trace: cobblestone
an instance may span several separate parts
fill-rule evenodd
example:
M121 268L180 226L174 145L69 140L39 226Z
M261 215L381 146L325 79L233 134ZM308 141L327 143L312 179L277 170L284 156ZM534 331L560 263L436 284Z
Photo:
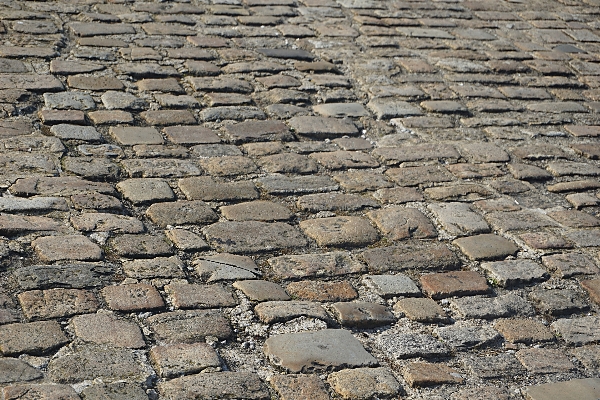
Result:
M16 0L0 4L0 71L0 282L0 334L2 397L113 399L182 398L305 398L542 399L554 396L586 398L597 366L598 258L599 151L600 69L594 59L598 46L597 1L541 0L534 2L378 2L370 0L187 0L183 2L79 1L27 2ZM302 375L283 375L278 358L264 355L264 342L286 335L314 335L341 326L353 331L337 340L336 349L358 341L373 357L368 367L344 365L306 365ZM206 363L185 353L206 350ZM19 379L3 370L26 371Z

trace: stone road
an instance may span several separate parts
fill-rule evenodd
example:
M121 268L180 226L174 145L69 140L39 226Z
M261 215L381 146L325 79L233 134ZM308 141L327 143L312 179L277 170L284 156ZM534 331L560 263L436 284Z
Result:
M452 399L597 400L600 396L600 37L599 0L184 0L180 1L76 0L34 1L0 0L0 391L4 399L146 399Z

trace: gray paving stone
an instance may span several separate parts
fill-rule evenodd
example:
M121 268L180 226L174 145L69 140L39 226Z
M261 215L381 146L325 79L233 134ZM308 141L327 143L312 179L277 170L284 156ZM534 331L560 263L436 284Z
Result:
M43 376L41 372L28 364L18 359L10 358L2 358L0 361L0 382L4 384L16 382L24 382L38 379Z
M494 356L476 357L470 357L466 362L470 370L477 376L484 379L504 378L524 373L524 368L514 355L505 353Z
M304 399L319 400L326 400L330 399L328 390L320 379L316 375L306 374L291 374L287 375L274 375L270 378L269 382L274 388L281 398L283 400L300 400Z
M581 293L571 289L550 289L538 288L531 292L530 297L541 312L557 316L559 315L570 314L586 310L590 307L589 306L583 297Z
M429 209L437 216L445 230L450 234L462 236L489 232L490 228L482 217L473 211L468 204L462 203L441 203L429 205Z
M442 357L448 355L450 351L448 347L442 342L427 334L411 333L402 333L384 332L375 338L374 345L384 352L388 356L395 360L419 357L427 358L436 357Z
M81 396L86 400L99 400L103 399L108 400L146 400L148 397L145 391L140 384L131 383L117 382L118 383L102 384L98 384L86 387L81 393Z
M209 205L202 201L198 200L194 201L185 201L158 203L153 204L147 209L146 214L154 223L162 227L166 227L170 225L199 224L208 224L217 221L218 217L215 212L211 209Z
M391 372L384 368L355 368L357 369L345 370L329 374L328 381L335 391L344 398L371 398L381 396L392 396L397 394L401 390L401 386Z
M282 256L268 259L268 261L275 275L281 279L293 279L309 277L321 277L336 276L357 273L361 272L365 270L365 266L351 257L349 253L340 251L326 253Z
M141 348L146 346L140 327L133 322L118 318L113 314L105 312L98 312L100 313L76 316L71 321L72 327L77 338L89 343L94 343L100 345L109 345L114 347L135 348Z
M306 238L295 228L290 225L281 222L269 223L254 221L237 222L231 221L226 222L218 222L203 229L203 230L210 244L226 252L239 253L252 253L264 251L269 251L306 246L307 242Z
M94 127L64 124L53 125L51 129L50 127L50 132L55 136L63 140L72 140L95 141L102 141L102 136Z
M326 329L320 331L300 333L286 334L271 337L265 342L264 351L273 363L294 373L327 370L335 370L347 367L359 367L374 366L378 364L377 360L367 352L363 348L359 341L355 339L349 331L343 330Z
M103 213L83 213L77 216L71 217L70 221L74 228L83 232L90 232L94 231L99 232L130 233L141 233L145 231L145 228L142 222L132 217L115 214Z
M50 361L48 365L48 374L54 382L65 383L73 383L100 378L110 380L126 379L127 381L142 382L148 377L149 372L139 361L135 359L133 353L127 349L120 349L90 345L72 346L71 347L58 357Z
M109 132L112 137L119 143L123 145L155 144L163 144L163 139L159 132L154 127L110 127Z
M17 355L24 353L37 355L46 353L69 342L69 339L62 330L60 324L55 321L41 321L37 322L8 324L0 326L0 352L5 356Z
M597 325L599 321L599 318L595 316L587 316L585 317L566 319L559 319L551 325L554 330L559 333L566 342L573 345L579 346L599 341L600 340Z
M451 325L444 327L436 328L434 332L442 341L452 348L459 351L474 348L490 346L499 341L501 337L498 332L491 327L486 325L476 325L472 323L464 321L459 321Z
M39 399L48 400L52 399L71 400L79 400L80 398L76 391L70 385L52 384L18 384L4 387L2 390L3 397L8 400L27 399Z
M210 345L203 343L195 343L191 344L173 344L153 347L148 354L151 361L156 367L158 372L161 377L172 378L187 374L197 373L207 368L214 367L212 368L220 367L221 362L216 352Z
M241 281L237 281L233 283L233 287L243 292L250 300L262 302L265 301L281 301L290 300L290 297L281 286L273 282L262 280L245 280Z
M15 269L13 275L21 288L24 290L52 288L53 287L78 288L95 287L100 286L110 281L111 277L114 272L114 268L110 265L94 264L67 264L65 265L34 265Z
M60 93L44 93L44 100L47 107L51 109L61 109L84 110L96 109L96 104L94 100L90 95L84 93L62 92Z
M371 328L380 326L393 324L396 320L393 314L384 306L375 303L359 302L341 302L332 304L332 308L337 319L341 325L345 327L362 328Z
M94 261L99 261L103 259L103 253L100 247L94 243L85 236L81 235L67 235L63 236L46 236L35 239L31 244L39 258L43 262L51 262L63 260Z
M237 205L224 206L220 208L221 214L229 220L238 221L270 221L289 220L292 216L290 210L286 207L280 204L270 201L258 200L250 202L235 204Z
M291 118L288 122L290 126L296 134L317 139L342 137L346 135L351 136L357 136L359 132L355 125L349 121L325 117L319 117L300 116Z
M527 370L533 373L539 374L562 373L570 371L575 368L571 361L561 350L545 348L530 348L528 349L523 349L516 352L516 356Z
M182 399L210 398L233 399L241 398L255 400L265 400L269 399L269 392L265 384L259 379L258 375L248 372L216 372L212 373L203 373L180 377L160 384L158 390L162 397L169 400Z
M533 306L520 296L510 293L491 298L480 296L471 296L452 299L451 303L453 306L463 318L491 319L503 317L509 317L515 315L529 316L534 314L534 310Z
M265 177L261 177L256 180L257 184L269 194L300 194L324 192L328 192L336 190L339 188L338 184L333 180L327 176L314 175L310 176L301 176L289 177L282 174L272 174Z
M123 195L128 200L135 204L140 204L154 202L174 200L175 196L167 182L162 179L154 178L134 178L119 182L116 187Z
M454 240L453 243L460 248L463 253L472 260L484 260L504 258L507 256L516 254L519 249L514 243L498 235L492 234L483 234L480 235L461 238Z
M394 275L365 275L362 282L371 288L379 295L385 298L400 296L419 296L421 292L414 282L408 277L408 276L401 274Z
M402 117L417 116L423 115L423 111L419 108L403 100L395 98L377 98L370 101L367 106L377 117L379 119L386 119Z
M261 275L261 273L254 261L249 257L224 253L220 253L213 256L201 256L193 263L195 267L196 272L201 278L211 282L224 280L253 279Z
M378 273L389 271L401 271L414 268L431 269L454 269L460 265L458 258L443 244L434 242L430 243L426 242L409 241L395 246L375 248L364 251L360 256L367 264L371 272Z
M325 321L329 321L330 317L324 308L318 302L302 301L269 301L258 304L255 308L255 312L261 321L268 324L276 322L284 322L303 316L319 319Z
M313 194L302 196L298 199L297 203L300 208L309 212L330 211L354 211L369 207L378 207L378 203L375 201L365 196L351 194L347 194L334 192L334 193Z
M227 339L232 333L229 323L219 310L186 310L161 313L148 317L145 322L153 334L155 339L165 344L182 343L190 343L203 342L207 336L216 337L220 339Z
M507 261L502 261L482 263L481 267L489 273L491 279L497 284L502 287L531 283L547 279L549 276L545 269L543 268L537 263L531 260L505 260Z

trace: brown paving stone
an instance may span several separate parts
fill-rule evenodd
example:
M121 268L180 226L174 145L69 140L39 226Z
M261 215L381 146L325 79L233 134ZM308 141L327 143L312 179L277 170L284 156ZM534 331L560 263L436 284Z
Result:
M335 246L335 247L368 245L378 240L378 233L364 218L348 216L350 217L338 217L322 218L302 221L299 226L304 232L307 235L313 239L321 246Z
M457 371L443 364L438 364L418 362L413 362L407 366L404 372L404 376L408 383L412 387L421 387L445 384L458 384L463 383L464 380Z
M326 400L330 399L328 390L320 379L315 375L305 375L301 374L289 375L280 375L276 374L271 377L269 381L281 398L283 400Z
M186 400L190 400L198 398L214 398L231 399L242 398L252 400L268 400L270 396L267 387L256 374L248 372L214 372L212 373L202 373L180 377L164 382L159 385L158 390L163 398L172 400L177 399Z
M237 305L237 301L233 296L230 290L221 285L204 285L181 283L172 283L164 287L165 292L169 295L172 305L176 308L209 308L232 307Z
M406 298L398 301L394 306L394 310L398 312L402 312L405 316L414 321L426 323L443 322L447 322L449 319L444 309L433 300L428 298Z
M597 399L600 394L600 379L596 378L589 378L585 379L574 379L562 382L551 383L526 387L523 392L528 400L550 400L556 398L560 398L566 400L592 400Z
M191 374L200 372L205 369L211 367L220 367L221 362L215 350L210 345L203 343L194 343L192 344L173 344L153 347L149 353L150 360L155 365L160 376L166 378L176 377L185 374Z
M37 322L9 324L0 326L0 351L5 356L16 355L24 353L31 354L44 354L69 342L69 339L62 330L60 324L55 321L41 321Z
M137 311L158 309L162 308L166 305L156 288L147 284L130 284L128 285L122 285L108 286L102 289L102 294L109 308L116 311L132 312Z
M187 310L185 311L176 311L157 314L146 319L147 325L154 335L156 339L168 344L175 343L190 343L203 342L207 336L212 336L222 339L226 339L231 335L232 331L228 321L218 310Z
M146 215L155 223L163 228L169 225L200 224L203 225L217 221L218 217L208 204L199 200L194 201L188 201L168 202L152 204L146 211Z
M282 287L276 283L263 280L246 280L242 281L237 281L233 283L233 287L242 291L250 300L262 302L263 301L280 301L289 300L290 297Z
M542 263L549 269L558 272L561 277L566 278L578 275L593 275L599 273L600 271L597 266L595 261L589 256L585 254L572 252L572 253L555 254L542 257Z
M526 369L532 373L543 374L566 372L573 370L575 367L569 358L560 350L544 348L530 348L528 349L523 349L516 352L516 356Z
M116 347L141 348L146 345L140 327L135 323L120 318L110 313L103 312L101 313L81 315L73 318L71 322L76 337L84 341L99 344L107 344Z
M456 239L452 242L459 247L466 256L473 260L489 260L505 258L507 256L516 254L519 249L514 243L500 236L492 234L482 234L484 235L479 235Z
M344 370L330 374L328 378L328 383L332 386L335 391L345 399L351 399L358 398L363 399L381 396L391 396L395 395L400 391L401 387L391 372L385 368L357 368Z
M598 304L600 304L600 279L592 279L590 280L584 280L580 282L581 286L587 291L592 301Z
M407 208L396 206L391 206L381 210L371 211L366 214L377 226L382 232L386 236L391 240L399 240L412 237L421 239L426 238L433 238L437 236L437 232L433 225L430 221L423 213L416 209L412 208Z
M349 301L355 299L359 295L349 282L346 281L336 282L302 281L300 282L294 282L287 285L286 290L292 297L301 299L301 300L326 302L337 301Z
M37 254L43 262L50 262L62 260L98 261L103 258L102 250L96 244L92 242L86 237L82 235L69 235L67 236L50 236L38 238L32 242L32 246L35 250Z
M493 327L500 332L505 339L512 343L524 343L528 344L540 342L554 341L554 336L546 325L536 320L518 318L520 319L504 319L498 320Z
M19 302L27 318L31 320L38 319L59 318L79 314L94 312L101 306L93 293L87 290L73 289L49 289L47 290L34 290L24 292L18 295Z
M54 384L17 384L4 387L2 390L3 398L6 400L28 399L51 400L49 399L72 400L79 400L80 398L76 391L70 385Z
M430 274L422 276L420 280L423 289L432 299L438 299L456 296L464 296L489 293L490 289L485 278L475 271L455 271L457 272L439 273Z

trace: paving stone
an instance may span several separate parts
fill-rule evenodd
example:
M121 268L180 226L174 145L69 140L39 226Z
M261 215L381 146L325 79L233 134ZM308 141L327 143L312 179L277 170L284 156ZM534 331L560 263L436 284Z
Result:
M171 229L164 231L167 237L179 250L186 251L191 251L206 250L210 247L201 236L195 233L185 229Z
M278 393L282 400L326 400L330 399L328 391L322 381L316 375L305 375L301 374L287 375L272 375L268 382L272 385L277 393Z
M216 352L210 345L203 343L195 343L191 344L173 344L153 347L148 354L151 361L156 367L159 375L165 378L174 378L183 375L198 373L205 369L220 367L221 362Z
M432 238L437 236L437 232L433 225L425 215L418 210L413 208L406 208L398 206L392 206L382 209L368 212L367 215L377 226L381 230L383 234L391 240L399 240L409 238Z
M480 378L486 379L503 378L524 373L524 368L513 354L503 353L494 356L472 357L467 359L466 364L473 373Z
M50 131L52 134L62 140L71 140L94 141L102 141L102 136L95 128L87 126L82 126L66 124L53 125Z
M443 364L438 364L422 362L412 362L404 369L404 376L408 384L412 387L422 387L446 384L459 384L464 382L464 378L455 370Z
M75 35L85 37L89 36L106 35L131 34L135 33L135 30L133 26L128 24L106 24L94 22L95 23L79 22L73 22L68 25L70 29Z
M542 180L551 179L552 177L549 173L542 169L532 165L524 164L509 164L508 168L514 178L521 180Z
M598 304L600 304L600 279L593 279L589 280L585 280L580 282L581 286L588 292L590 299L594 302Z
M290 177L280 174L272 174L258 179L257 180L258 185L270 194L301 194L321 192L330 192L338 189L337 183L327 176L311 175L313 176L300 176Z
M90 345L83 345L70 348L68 353L56 358L52 359L48 365L48 375L53 381L61 383L72 383L99 378L109 380L117 380L126 378L130 381L143 382L148 374L147 370L135 359L133 354L130 350Z
M0 232L4 235L12 235L32 231L61 231L61 226L57 220L45 217L9 215L11 214L0 215Z
M104 384L98 384L86 387L81 393L84 399L89 400L98 400L102 399L111 400L123 400L127 399L134 400L146 400L148 397L141 385L133 383L116 382L118 383Z
M83 213L78 216L71 217L70 221L74 228L83 232L89 232L93 231L100 232L131 233L141 233L145 231L145 228L142 222L132 217L114 214L104 213Z
M509 400L511 396L506 388L502 387L488 386L479 386L481 387L458 390L459 391L452 394L450 398L452 400L482 400L490 398L501 400Z
M562 182L547 186L547 191L554 193L558 193L570 191L580 191L597 189L600 186L597 181L591 180L579 180L577 181L572 181Z
M153 178L134 178L119 182L115 187L123 194L124 198L135 204L152 203L162 201L167 201L174 200L175 196L172 190L169 186L167 182L161 179Z
M107 90L122 90L126 86L118 79L111 76L94 76L72 75L67 78L67 83L70 88L98 91ZM57 61L55 59L51 62Z
M394 311L403 313L408 318L414 321L425 323L430 323L439 322L444 323L450 321L444 309L433 300L428 298L405 298L399 300L394 306Z
M210 129L198 126L170 126L163 129L163 130L168 140L173 143L185 145L188 144L192 145L197 144L211 144L220 142L220 138Z
M157 203L153 204L147 209L146 214L154 223L162 227L166 227L170 225L197 224L207 224L217 221L218 217L208 204L200 200L194 201L184 201Z
M0 352L5 356L18 355L22 353L37 355L46 353L63 345L69 342L68 338L62 330L59 323L55 321L41 321L37 322L8 324L0 326Z
M598 388L599 382L599 378L588 378L584 379L573 379L568 381L531 386L528 387L523 390L528 399L535 400L549 400L558 396L562 399L569 400L591 400L597 398L600 392Z
M101 211L122 210L122 204L117 198L99 193L92 193L86 194L75 194L71 196L71 201L75 209L83 210L90 209Z
M572 162L564 161L558 161L554 162L549 162L546 167L554 176L566 176L573 175L592 176L596 176L600 174L600 169L594 166L587 163Z
M111 238L108 243L109 248L116 254L123 257L138 258L151 258L159 256L172 255L172 248L170 242L168 242L164 236L160 235L138 234L124 234L117 237Z
M386 307L375 303L359 302L340 302L332 305L332 308L340 324L345 327L362 328L371 328L385 325L389 325L395 322L395 317Z
M442 159L458 159L460 156L458 152L451 146L443 144L430 144L426 145L414 145L402 147L380 147L375 149L372 153L376 158L381 160L385 165L394 165L406 162L420 161Z
M310 212L329 211L354 211L369 207L378 207L378 203L366 197L352 194L334 193L325 193L321 194L315 194L303 196L300 197L297 202L298 206L302 209Z
M600 367L600 345L588 345L586 346L580 347L573 350L572 352L577 358L585 367L589 369L596 370Z
M471 348L478 348L493 345L494 342L498 342L501 338L497 331L486 325L479 326L467 321L459 321L451 325L437 328L433 331L442 341L455 350L465 350Z
M306 174L318 172L318 167L316 162L306 156L292 153L283 153L279 154L268 155L259 159L258 164L266 171L272 173L293 173Z
M76 391L70 385L50 384L19 384L3 387L2 392L5 400L30 399L34 399L47 400L51 399L70 400L79 400L80 398Z
M361 256L367 263L371 272L380 273L388 271L397 271L417 268L436 269L454 269L460 265L458 258L442 243L434 243L410 241L393 246L370 249L363 252Z
M262 274L251 257L222 253L211 256L202 256L193 262L196 272L200 277L208 282L212 282L224 280L254 279Z
M394 275L365 275L362 282L371 288L379 295L385 298L388 298L398 296L418 296L421 292L414 282L407 276L402 274L401 274Z
M388 356L396 360L419 357L427 358L436 357L442 357L448 355L450 351L447 346L430 335L417 333L402 333L384 332L375 338L374 345L384 352Z
M286 292L281 286L275 283L263 280L245 280L243 281L237 281L233 283L233 287L242 291L250 300L262 302L265 301L281 301L290 300L290 296Z
M289 220L292 215L288 208L280 204L268 201L259 200L250 202L235 204L237 205L224 206L220 208L222 215L229 220L238 221L249 221L253 220L260 221L268 221Z
M481 267L488 272L490 277L495 284L504 287L522 284L526 284L546 280L549 276L545 269L535 262L531 260L505 260L507 261L487 262L481 264Z
M441 186L428 188L424 190L425 194L433 200L444 201L469 201L480 200L485 198L491 196L492 192L484 186L477 184L457 184L450 186Z
M3 74L0 80L0 89L13 89L30 90L34 92L54 92L63 90L64 87L60 80L53 76L49 75L28 74L17 73L13 74ZM48 49L43 49L45 55L51 57L55 55L54 50ZM7 55L6 47L0 47L0 55ZM17 53L16 57L21 57L21 55ZM54 102L53 98L50 99Z
M255 306L255 312L259 318L264 323L271 324L275 322L284 322L303 316L324 320L329 322L330 318L325 310L319 303L306 301L266 301Z
M514 243L500 236L493 234L483 234L481 235L471 236L454 240L453 243L460 248L463 253L472 260L489 260L505 258L507 256L516 254L519 249Z
M70 320L76 337L84 341L102 345L106 344L114 347L137 348L141 348L145 346L144 338L138 325L133 322L118 318L113 314L105 312L77 316Z
M599 334L597 328L597 324L600 322L598 317L594 316L585 316L585 317L566 319L559 319L551 325L552 329L558 333L565 342L572 345L579 346L596 342L599 340Z
M187 310L185 311L176 311L157 314L147 318L147 325L153 333L155 338L163 343L169 344L178 343L190 343L203 342L207 336L212 336L221 339L227 339L232 333L230 325L220 311L216 310Z
M386 175L388 176L400 186L415 186L421 184L428 184L451 181L452 179L451 175L444 170L436 166L419 166L415 167L391 168L386 171Z
M441 203L439 204L433 204L429 205L429 209L437 216L445 230L452 235L468 235L489 232L489 227L483 218L472 210L467 203Z
M157 290L153 286L146 284L129 284L127 285L120 285L108 286L102 289L102 294L109 308L113 310L129 312L135 311L159 309L166 305Z
M279 222L273 223L268 223L256 221L250 221L240 222L228 221L226 222L219 222L202 229L211 245L212 245L226 252L241 253L251 253L289 248L302 247L308 243L298 230L287 224Z
M219 184L210 177L191 177L179 180L178 185L188 199L192 200L215 201L229 201L252 200L258 198L259 194L253 182L248 181L226 182L220 182Z
M73 289L50 289L46 290L34 290L20 293L18 296L19 302L26 317L30 320L52 318L59 318L68 316L96 311L99 307L99 303L93 293L87 290Z
M10 197L2 197L0 200L0 211L9 213L14 212L40 212L52 210L68 211L68 206L64 198L56 197L36 197L29 199Z
M178 399L212 398L231 399L241 398L255 400L265 400L269 399L269 392L266 386L255 373L245 372L215 372L211 373L203 373L180 377L160 384L158 390L162 397L169 400Z
M140 116L150 125L169 125L192 124L196 123L196 119L190 110L150 110L140 113ZM177 99L181 101L185 99Z
M484 294L488 293L490 289L485 278L475 271L455 271L457 272L435 273L422 276L420 280L424 292L434 299L438 299L456 296L467 296L471 295Z
M512 343L522 343L529 344L541 342L554 341L554 336L546 325L536 320L520 318L514 318L512 319L503 319L496 322L494 326L495 329L500 332L505 339Z
M401 387L393 375L386 368L357 368L344 370L330 374L328 378L328 383L332 386L335 391L345 399L365 399L380 396L392 396L396 394L400 391Z
M574 365L566 355L560 350L545 348L532 348L528 349L523 349L516 352L516 356L526 369L531 372L538 374L561 373L567 372L574 369Z
M159 132L154 127L110 127L109 132L112 137L120 144L125 145L154 144L163 144L163 139Z
M375 229L365 220L359 217L348 217L336 217L313 219L300 222L300 228L310 237L316 241L319 246L334 246L338 247L349 246L359 246L373 243L378 239L378 235Z
M555 254L542 257L542 262L546 267L552 271L557 271L561 277L566 278L578 275L592 275L597 274L599 270L594 260L585 254L572 252L572 253Z
M31 244L41 261L46 262L52 262L62 260L97 261L102 260L103 256L102 250L98 246L83 235L68 235L64 236L48 236L35 239Z
M339 251L319 254L289 255L271 258L268 261L275 275L281 279L292 279L308 277L321 277L336 276L357 273L364 271L365 266L351 257L349 253Z
M529 316L534 314L534 308L529 302L518 295L509 293L495 297L473 296L452 299L451 303L453 306L463 318L467 318L490 319L502 317L509 317L515 315Z
M231 139L233 143L243 143L259 141L273 141L278 140L285 141L289 141L294 139L286 125L278 121L248 121L240 123L226 126L225 130Z
M182 283L172 283L164 287L165 292L169 295L172 305L176 308L209 308L232 307L237 305L237 300L234 299L233 294L222 285L202 285Z
M93 111L88 113L88 116L93 123L97 125L114 124L112 125L121 124L130 124L134 121L133 117L131 113L120 110L113 110L109 111L105 110L100 110L98 111Z
M264 351L273 363L294 373L303 372L310 372L322 370L335 370L347 367L361 367L374 366L378 364L376 359L364 350L361 344L352 335L348 330L331 330L327 329L321 331L286 334L271 337L265 342Z
M62 92L60 93L44 93L44 100L47 107L53 109L89 110L96 108L96 103L90 95L84 93L66 92Z
M290 119L288 123L295 133L299 135L317 139L332 138L341 137L346 135L351 136L358 136L358 130L352 122L335 118L299 116Z
M286 290L293 298L297 298L302 300L326 302L337 301L347 301L355 299L359 295L348 281L334 282L304 281L299 282L293 282L287 285Z
M394 185L379 173L371 170L350 170L334 175L333 177L342 187L345 191L352 192L361 192L381 189L382 188L388 188Z
M530 295L537 307L541 312L553 315L560 315L569 314L585 310L589 307L580 293L570 289L535 289Z
M562 211L557 211L549 212L548 215L555 220L563 225L574 228L595 227L600 225L600 220L597 218L587 213L582 211L572 210L566 210Z
M3 384L17 382L24 382L38 379L42 377L42 373L28 364L20 360L11 358L2 358L0 361L0 380Z
M13 275L20 287L24 290L53 288L51 287L81 288L101 286L110 280L114 270L110 265L94 264L67 264L65 265L33 265L19 268L14 270Z

